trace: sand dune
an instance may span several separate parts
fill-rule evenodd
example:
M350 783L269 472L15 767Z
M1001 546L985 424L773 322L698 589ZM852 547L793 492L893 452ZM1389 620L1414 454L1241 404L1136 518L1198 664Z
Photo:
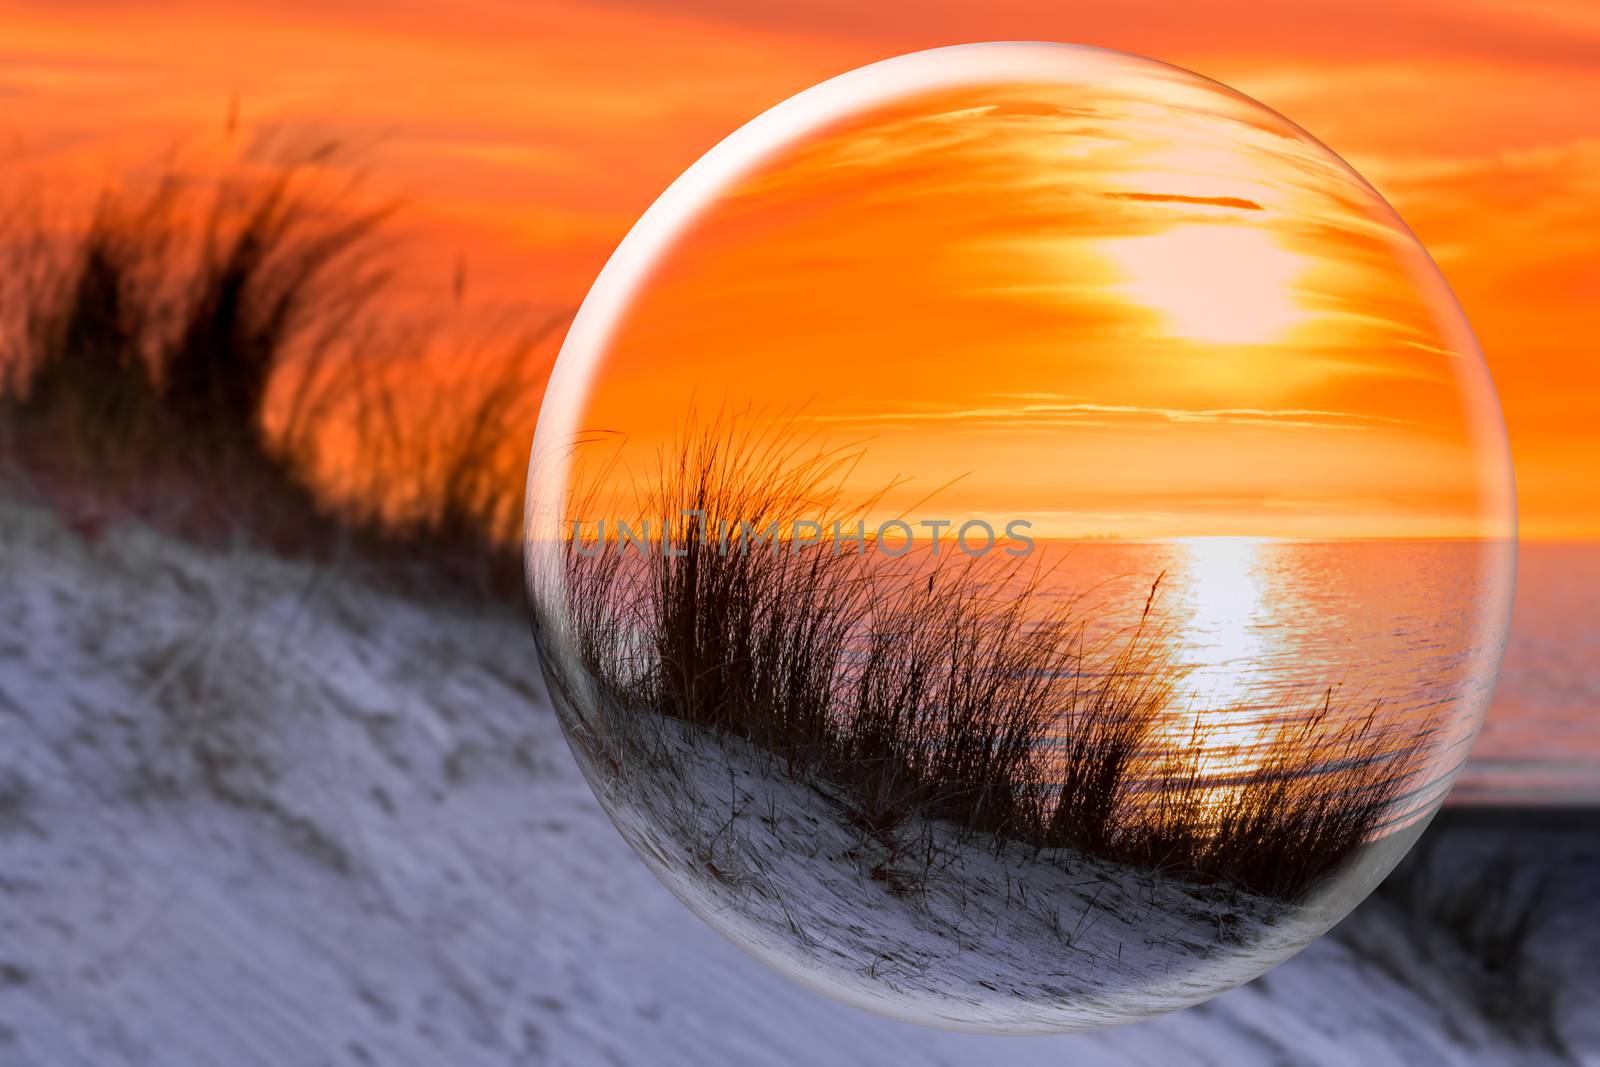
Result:
M1448 813L1435 832L1464 884L1513 841L1526 869L1548 869L1559 879L1532 942L1537 971L1519 971L1523 1022L1498 1017L1481 963L1397 898L1378 899L1267 977L1191 1011L1109 1031L1057 1038L984 1038L916 1028L843 1007L773 973L719 939L676 901L631 854L582 781L543 694L524 621L510 613L417 603L364 586L343 573L241 553L205 553L137 531L116 530L88 545L44 514L7 505L0 517L0 885L0 1062L19 1067L187 1065L722 1063L1441 1063L1580 1062L1600 1056L1600 1027L1585 1009L1600 997L1600 966L1582 880L1599 871L1593 823L1467 820Z

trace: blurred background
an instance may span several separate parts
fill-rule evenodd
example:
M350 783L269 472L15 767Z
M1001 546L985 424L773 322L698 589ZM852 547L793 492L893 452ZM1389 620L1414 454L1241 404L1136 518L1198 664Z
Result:
M1600 432L1590 319L1600 278L1600 11L1589 3L1132 3L1073 9L1046 3L575 3L111 4L0 4L0 1064L19 1065L1024 1062L1600 1062L1600 927L1588 912L1600 866L1600 623ZM1151 55L1219 79L1282 112L1333 147L1387 197L1434 255L1476 329L1500 393L1516 462L1522 535L1517 611L1495 707L1447 808L1406 866L1335 932L1265 978L1195 1010L1103 1034L997 1041L913 1029L846 1009L764 971L699 924L629 854L577 775L544 697L522 615L516 541L526 457L544 376L586 287L637 216L684 167L747 119L823 78L907 50L995 38L1076 41Z

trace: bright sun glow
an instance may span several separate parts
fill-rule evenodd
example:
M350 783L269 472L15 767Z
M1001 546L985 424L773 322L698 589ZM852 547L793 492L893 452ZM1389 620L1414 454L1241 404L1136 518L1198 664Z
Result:
M1254 538L1194 538L1181 541L1185 551L1181 621L1175 635L1177 659L1196 666L1185 681L1197 719L1172 726L1186 735L1198 727L1199 759L1207 775L1238 773L1258 764L1269 725L1258 707L1261 666L1268 658L1270 612L1262 570L1262 540Z
M1466 334L1432 266L1377 194L1303 134L1225 93L1181 80L1149 86L966 85L881 104L797 138L750 144L690 180L649 225L603 291L607 318L587 318L570 376L582 404L545 407L544 439L577 439L589 428L625 429L628 440L606 490L633 501L632 473L673 440L683 413L705 403L708 383L731 404L776 414L798 403L832 445L863 444L847 493L872 500L872 523L928 509L1007 521L997 502L1033 524L1033 537L1113 536L1131 540L1242 533L1300 538L1505 536L1510 486L1484 467L1489 387Z
M1191 223L1155 234L1109 239L1100 246L1128 277L1119 288L1125 297L1162 314L1171 333L1197 342L1223 344L1264 344L1277 340L1307 315L1297 296L1295 283L1307 265L1304 256L1282 247L1268 230L1235 225Z

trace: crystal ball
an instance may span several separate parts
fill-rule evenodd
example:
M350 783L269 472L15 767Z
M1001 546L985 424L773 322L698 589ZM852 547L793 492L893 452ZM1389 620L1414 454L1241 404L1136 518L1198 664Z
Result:
M1229 87L1151 59L1074 45L986 44L917 52L833 78L761 114L694 163L637 222L600 274L571 326L542 402L530 463L524 562L536 650L572 751L601 804L642 861L704 921L759 959L824 994L907 1021L980 1032L1054 1032L1113 1025L1193 1004L1261 974L1317 937L1365 897L1414 842L1442 801L1486 711L1508 622L1516 523L1507 445L1492 381L1461 310L1420 242L1370 184L1303 129Z

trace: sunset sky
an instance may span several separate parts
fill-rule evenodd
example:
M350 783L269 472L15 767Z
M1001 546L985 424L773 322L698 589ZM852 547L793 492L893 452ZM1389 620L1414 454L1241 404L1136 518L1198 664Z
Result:
M1493 405L1478 355L1438 274L1382 201L1322 147L1261 106L1175 68L1098 50L997 47L979 72L958 74L964 57L944 53L886 67L877 84L914 68L961 84L894 92L864 108L847 92L844 118L823 112L695 208L629 298L590 375L565 367L550 389L572 421L540 426L551 446L564 435L611 428L631 436L621 469L642 482L693 404L784 414L829 445L858 441L864 454L848 488L853 497L899 481L874 514L986 519L997 529L1025 517L1039 536L1151 538L1195 536L1356 537L1502 535L1507 512ZM572 357L589 346L587 321Z
M1040 3L878 5L867 13L848 3L515 3L210 6L157 2L135 8L91 2L0 6L0 93L13 172L83 189L157 162L162 151L216 141L237 99L237 137L252 139L274 129L325 134L353 145L376 181L405 200L411 292L446 295L463 265L473 301L536 310L572 308L632 222L682 169L745 120L816 81L894 53L975 39L1075 40L1152 55L1220 79L1284 113L1335 149L1383 193L1426 244L1467 311L1500 392L1515 456L1524 537L1600 537L1600 445L1591 319L1600 281L1600 9L1578 0L1517 5L1317 3L1276 10L1245 2L1197 5L1148 1L1087 11ZM1197 279L1162 277L1162 255L1132 215L1155 212L1166 240L1198 240L1222 213L1253 214L1212 201L1101 200L1107 231L1092 250L1009 246L991 262L1021 265L1058 252L1098 266L1122 328L1149 330L1188 344L1253 349L1328 328L1329 309L1308 307L1303 292L1318 269L1295 239L1251 225L1230 226L1231 299L1253 296L1252 317L1186 306L1172 295ZM1294 388L1249 400L1260 379L1245 359L1201 382L1174 376L1129 403L1166 421L1200 418L1218 449L1238 409L1305 412L1306 432L1351 437L1314 412L1358 412L1381 437L1430 420L1437 407L1413 374L1394 390L1358 384L1332 404L1302 402ZM1008 419L1039 415L1081 419L1106 402L1020 372L991 391L982 404ZM1134 190L1203 198L1248 195L1145 184ZM925 413L945 418L929 395Z

